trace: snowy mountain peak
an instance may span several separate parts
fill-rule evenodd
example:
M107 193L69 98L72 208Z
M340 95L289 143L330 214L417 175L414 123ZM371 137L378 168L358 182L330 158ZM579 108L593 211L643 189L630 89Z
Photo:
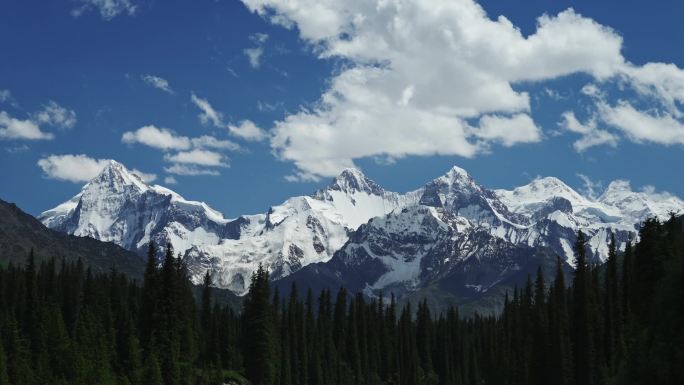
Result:
M366 177L360 169L352 168L346 168L337 177L336 176L328 187L329 190L341 191L346 193L365 192L374 195L382 195L384 192L383 188L381 187L375 182Z
M580 194L556 177L545 177L543 178L538 178L526 185L516 188L512 191L497 190L497 195L504 199L508 205L516 208L523 205L542 202L552 198L562 198L566 199L574 205L584 206L590 203L588 199Z
M94 184L101 185L105 185L116 191L122 191L125 186L132 186L141 192L147 191L149 187L139 176L129 170L122 164L114 160L110 160L104 169L83 188L85 190Z
M635 219L644 220L646 217L655 215L662 219L667 218L671 212L681 213L684 206L684 201L673 195L666 192L656 192L653 187L647 187L640 191L633 191L628 181L622 180L616 180L611 182L606 190L597 200L601 203L619 208L621 211Z
M38 218L48 227L71 234L110 241L130 250L143 252L150 240L159 245L173 244L175 251L185 254L192 279L198 284L208 270L218 285L241 294L247 290L249 278L260 262L270 270L274 279L284 278L310 264L335 262L334 255L344 249L351 260L360 262L357 276L365 276L368 269L380 266L378 280L369 283L377 288L397 282L416 284L425 277L449 272L453 263L468 260L471 256L500 261L502 271L517 265L512 256L528 253L523 248L541 247L572 261L572 247L578 228L588 233L592 259L605 260L609 235L613 232L621 244L634 235L636 224L654 214L661 216L684 209L684 203L677 197L648 188L636 192L624 181L613 182L599 199L586 198L555 177L540 178L513 190L491 190L481 185L462 168L454 167L417 190L403 194L387 191L355 168L345 169L326 187L309 196L293 197L261 214L243 216L235 220L227 219L204 203L186 200L173 191L157 185L149 185L119 162L110 161L99 174L84 186L79 194L51 210L45 212Z
M472 179L472 178L465 169L459 167L454 165L443 177L445 177L451 180L460 179Z

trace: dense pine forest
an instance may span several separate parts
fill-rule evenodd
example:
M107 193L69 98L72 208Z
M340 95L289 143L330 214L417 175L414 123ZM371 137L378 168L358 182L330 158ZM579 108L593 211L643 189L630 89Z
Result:
M0 384L212 384L235 383L298 385L352 384L684 384L684 233L682 222L674 217L663 223L653 219L643 223L638 242L619 253L613 240L608 261L599 267L587 263L585 237L579 232L575 246L576 269L571 277L565 277L560 260L555 277L531 276L526 285L508 294L503 314L460 318L457 308L435 315L425 303L399 308L393 296L369 299L358 293L298 291L296 287L289 293L279 293L270 289L268 273L262 268L255 272L241 312L213 301L210 279L207 275L200 300L195 300L185 266L169 247L161 266L150 257L142 283L132 282L121 273L94 274L80 263L53 260L36 265L32 256L24 266L9 265L0 270ZM157 255L153 245L148 255Z

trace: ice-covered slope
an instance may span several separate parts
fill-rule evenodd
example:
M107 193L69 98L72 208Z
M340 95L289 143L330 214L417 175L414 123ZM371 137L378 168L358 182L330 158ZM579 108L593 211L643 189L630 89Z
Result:
M227 219L204 203L186 200L176 193L164 187L148 185L118 162L112 161L99 175L84 186L80 193L68 201L39 215L39 219L48 227L71 234L113 242L127 249L143 252L151 239L160 245L171 243L176 251L186 256L193 280L199 282L208 268L211 272L217 285L241 293L246 290L250 274L262 263L271 270L274 278L285 276L310 263L327 261L348 240L348 234L373 217L385 215L396 208L416 203L418 192L401 195L386 191L355 169L344 170L329 186L310 196L292 197L279 206L271 207L266 214L246 215L233 220Z
M528 244L550 246L571 264L573 255L572 245L577 231L581 230L589 236L590 255L594 260L605 261L608 252L607 245L611 233L615 235L617 240L622 248L628 239L636 237L639 224L649 217L657 217L662 220L667 218L670 212L677 212L684 209L684 202L678 198L666 193L655 193L651 191L633 192L626 181L613 181L599 199L591 199L580 194L555 177L538 178L527 185L510 190L496 190L496 195L514 212L528 217L532 224L525 237L536 239Z
M681 214L684 207L683 201L677 197L667 193L656 193L652 187L636 192L631 189L629 182L621 180L617 180L610 183L605 192L598 198L598 202L614 207L619 210L623 217L626 221L635 222L642 221L646 218L656 216L661 219L669 217L670 213Z
M348 241L348 234L373 217L382 216L398 208L416 203L417 193L402 195L384 190L357 170L349 169L344 171L326 188L318 191L311 196L292 197L280 205L271 207L267 214L242 217L239 239L224 239L219 245L197 245L187 253L193 269L193 276L198 277L207 269L211 271L217 285L242 293L247 289L249 276L260 262L270 269L274 279L283 277L311 263L325 262Z
M127 249L135 251L144 250L151 238L161 245L171 242L177 252L183 252L196 243L218 243L219 239L225 236L227 220L219 213L204 203L186 200L172 191L160 186L152 186L148 185L118 162L111 160L101 173L83 187L81 192L68 201L41 214L38 219L50 228L79 236L87 236L103 241L113 242Z
M684 209L684 202L670 195L647 192L632 192L624 183L612 184L600 200L594 200L583 196L556 178L542 178L511 191L501 190L491 191L480 185L464 170L454 167L444 175L428 183L421 189L419 203L371 220L356 231L326 266L311 266L294 275L303 281L320 282L316 274L324 274L328 280L336 277L345 284L372 295L388 290L408 296L435 287L448 288L439 295L456 295L460 297L471 297L483 295L500 283L524 279L540 265L552 270L557 255L572 266L577 231L581 230L589 237L587 253L593 261L605 261L610 235L614 234L620 246L635 235L640 221L653 216L665 217L668 212Z
M204 203L186 200L171 190L146 184L122 165L112 161L98 176L84 186L80 193L68 201L42 214L39 218L48 227L68 233L116 243L130 250L144 252L150 239L163 246L168 242L186 257L193 281L199 282L206 271L210 271L217 285L241 294L246 291L250 274L262 263L270 270L274 279L282 279L308 265L329 263L328 270L353 268L366 290L377 290L398 285L419 290L425 283L447 274L453 277L454 262L477 270L477 261L486 260L496 264L498 273L509 274L503 261L511 261L511 269L527 250L545 250L540 255L558 255L571 264L576 231L582 230L589 236L589 256L595 260L605 260L609 236L614 233L621 246L637 233L638 223L651 216L665 217L670 212L682 212L684 204L678 197L648 190L634 193L626 182L614 181L599 199L584 197L555 177L542 178L512 190L490 190L480 185L465 170L455 167L417 190L404 194L387 191L355 169L346 169L326 187L309 196L293 197L261 214L241 216L230 221ZM499 279L488 273L483 288ZM477 285L477 273L472 273L467 284Z

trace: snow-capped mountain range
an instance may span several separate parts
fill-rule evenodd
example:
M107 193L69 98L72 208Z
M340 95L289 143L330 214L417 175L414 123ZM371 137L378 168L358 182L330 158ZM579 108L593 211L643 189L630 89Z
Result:
M185 257L194 281L199 283L208 269L217 286L242 294L246 292L250 275L260 262L271 270L274 281L305 274L311 280L311 274L351 281L350 286L370 293L400 286L405 292L418 291L438 281L450 287L482 293L506 279L533 255L560 256L571 264L576 231L582 229L590 237L590 256L596 260L605 260L607 253L607 241L613 232L622 245L636 233L639 223L648 217L666 218L670 212L684 212L684 202L675 196L647 191L633 192L626 182L616 181L598 198L591 199L580 194L555 177L542 178L512 190L490 190L478 184L465 170L455 167L417 190L402 194L387 191L355 169L346 169L326 187L309 196L293 197L263 213L228 219L205 203L187 200L167 188L147 184L119 163L112 160L99 175L89 182L72 199L40 215L39 219L48 227L71 234L113 242L127 249L144 253L150 240L160 245L170 244Z

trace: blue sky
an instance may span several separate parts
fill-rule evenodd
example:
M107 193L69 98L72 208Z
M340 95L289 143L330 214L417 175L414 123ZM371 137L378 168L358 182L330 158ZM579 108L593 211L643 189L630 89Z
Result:
M190 198L205 201L228 216L260 212L290 196L311 193L344 167L354 164L386 188L402 192L416 188L457 164L489 188L512 188L539 176L555 175L580 190L586 187L580 173L600 187L615 179L630 179L634 190L648 185L684 197L681 169L684 152L684 38L676 18L684 12L684 4L677 1L638 2L634 1L480 1L405 1L401 7L376 7L372 0L355 3L293 1L285 8L279 0L164 0L7 0L0 3L0 165L0 198L13 202L34 215L72 197L106 159L116 159Z

